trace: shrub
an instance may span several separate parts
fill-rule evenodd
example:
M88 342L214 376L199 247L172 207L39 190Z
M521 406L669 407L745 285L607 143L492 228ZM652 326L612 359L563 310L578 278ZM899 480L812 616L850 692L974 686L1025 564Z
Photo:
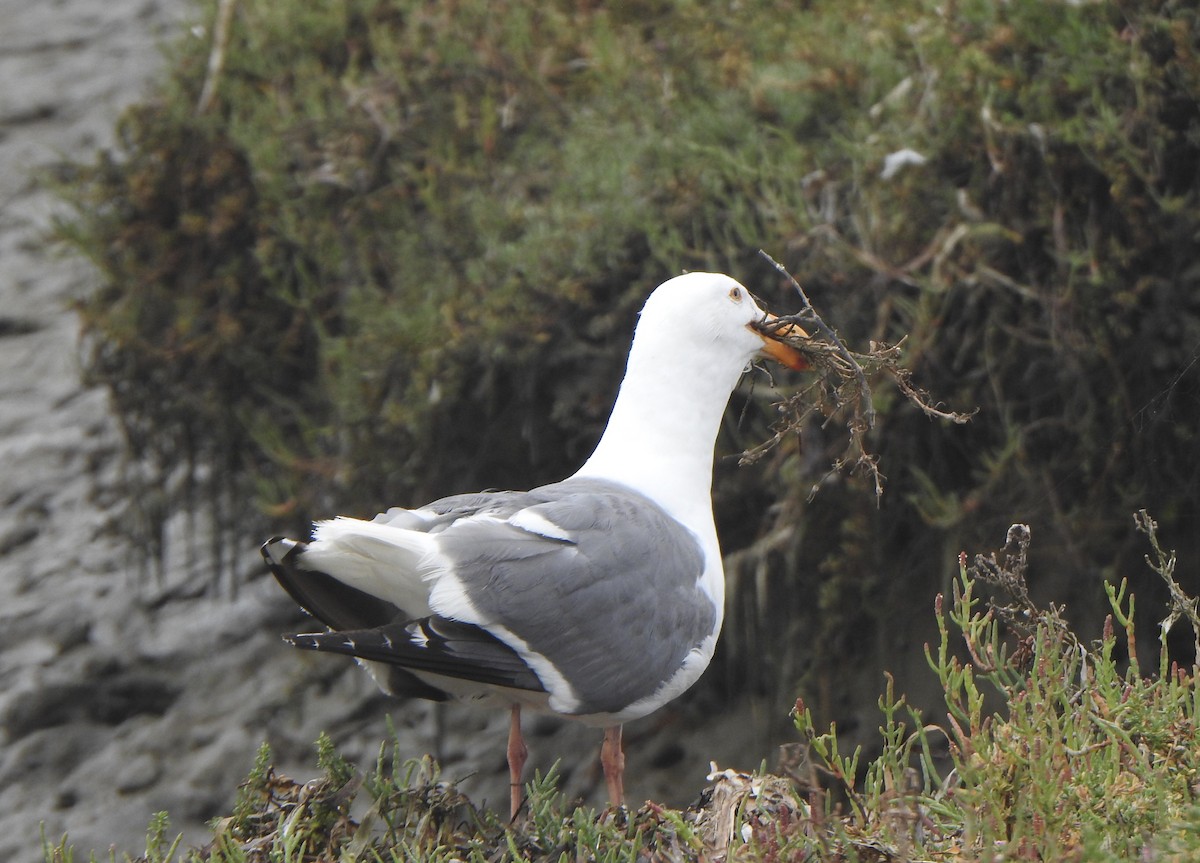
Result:
M1028 596L1029 527L1013 525L1003 552L962 559L951 602L935 600L937 643L924 649L943 702L930 719L896 695L891 679L880 699L879 756L868 760L859 746L847 754L835 726L822 733L802 700L792 714L808 753L785 776L716 769L694 805L678 812L649 801L639 808L597 813L557 794L555 770L527 785L526 811L512 824L476 807L441 776L430 758L404 760L395 745L382 745L375 764L362 772L339 756L326 735L317 742L317 761L325 776L302 785L275 772L265 743L229 817L214 821L214 839L205 848L182 852L179 861L221 863L320 859L521 861L590 860L817 860L856 861L1193 860L1200 851L1200 810L1195 803L1200 754L1200 669L1172 664L1162 639L1157 673L1144 677L1118 657L1118 643L1135 652L1132 598L1125 584L1104 586L1111 611L1098 642L1083 641L1067 624L1058 606L1041 607ZM1176 599L1170 612L1200 641L1196 602L1174 580L1175 557L1159 548L1155 523L1142 511L1137 522L1152 544L1151 566ZM159 813L149 827L144 863L173 862L180 841L169 842L167 814ZM47 863L70 861L73 853L65 838L56 846L44 842ZM999 599L981 599L981 587L1000 592Z
M953 579L955 549L980 543L1015 515L1041 529L1040 555L1059 595L1078 593L1092 618L1104 612L1079 586L1135 557L1123 512L1151 503L1195 559L1197 385L1200 303L1194 239L1200 229L1197 9L1185 2L1069 3L757 3L717 6L692 0L610 3L368 0L323 4L241 2L209 110L195 110L208 66L208 39L185 40L157 97L125 115L116 152L81 170L77 218L63 228L98 264L105 284L84 305L91 374L111 387L148 487L173 477L185 497L198 486L241 545L252 512L299 530L310 516L425 500L446 492L555 480L578 465L599 433L618 380L636 308L650 287L682 268L727 270L778 304L778 277L753 255L760 245L780 256L850 342L906 337L907 360L919 382L959 410L980 409L970 427L942 428L881 392L876 440L889 489L879 509L868 490L827 475L830 430L814 426L751 475L720 464L715 495L725 550L746 549L730 576L759 586L733 595L726 655L761 659L724 682L779 696L796 680L813 693L880 667L930 594ZM732 452L766 437L763 388L741 396L721 449ZM175 498L149 516L152 534ZM822 711L845 709L826 695Z

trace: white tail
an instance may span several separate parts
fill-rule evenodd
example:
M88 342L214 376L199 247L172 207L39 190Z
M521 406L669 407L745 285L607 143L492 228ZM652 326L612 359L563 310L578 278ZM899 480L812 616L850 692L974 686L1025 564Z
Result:
M429 615L429 578L443 568L434 537L421 531L403 529L347 517L315 523L313 540L298 561L301 568L323 572L346 584L390 602L414 617Z

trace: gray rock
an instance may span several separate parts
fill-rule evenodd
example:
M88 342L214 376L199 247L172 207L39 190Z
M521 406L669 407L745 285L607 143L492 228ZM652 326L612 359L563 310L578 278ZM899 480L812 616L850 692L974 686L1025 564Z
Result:
M159 758L150 754L142 754L127 762L117 773L114 777L113 785L116 792L125 795L140 791L150 787L159 781L163 773L162 765Z

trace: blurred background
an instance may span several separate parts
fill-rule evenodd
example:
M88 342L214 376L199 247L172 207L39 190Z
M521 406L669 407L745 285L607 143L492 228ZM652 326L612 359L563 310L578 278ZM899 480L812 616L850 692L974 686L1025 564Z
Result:
M739 468L737 454L771 437L779 402L804 382L753 373L734 397L719 444L714 499L730 582L726 628L712 669L684 699L628 729L630 797L684 805L700 792L709 763L752 769L796 737L787 714L797 697L871 752L885 674L936 721L938 688L922 652L934 634L933 597L950 591L960 554L1000 548L1010 523L1030 524L1033 598L1058 605L1084 641L1098 638L1108 609L1102 583L1130 579L1150 672L1167 592L1146 565L1132 512L1146 507L1180 560L1179 583L1196 594L1200 318L1200 13L1188 2L574 2L242 0L175 9L152 3L127 12L120 29L161 35L167 48L99 112L104 130L67 140L22 195L41 204L69 263L36 256L29 285L50 265L69 275L49 297L75 309L57 328L52 372L27 372L49 429L83 403L92 429L9 495L6 517L27 539L4 550L6 615L0 778L55 828L82 832L89 842L130 841L164 807L201 842L203 820L223 813L262 739L292 771L316 773L311 743L325 729L351 758L373 759L389 713L415 754L435 750L472 797L504 801L503 718L385 701L344 660L289 652L275 638L301 620L258 563L257 544L272 533L304 534L312 517L359 515L479 488L526 488L573 473L598 439L617 388L637 310L652 287L685 269L730 272L779 313L797 310L799 298L756 253L762 247L794 273L823 317L853 349L903 340L903 363L944 408L976 414L962 427L927 419L884 378L873 382L878 421L867 440L887 481L878 500L870 477L830 469L846 448L846 427L814 418L755 465ZM539 766L562 756L565 787L598 803L597 735L544 719L530 741ZM9 346L45 336L50 302L3 331ZM43 35L0 45L0 59L29 56ZM63 475L87 477L87 491L62 492ZM1181 636L1172 656L1190 663L1190 639Z

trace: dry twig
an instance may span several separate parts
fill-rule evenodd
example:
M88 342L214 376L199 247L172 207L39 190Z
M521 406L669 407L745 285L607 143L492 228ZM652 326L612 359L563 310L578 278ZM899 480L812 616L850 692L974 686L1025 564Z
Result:
M197 115L206 114L215 99L218 84L224 65L234 9L237 0L219 0L217 15L214 25L213 39L209 57L206 75L196 109Z
M741 454L741 464L757 461L792 433L798 433L810 415L819 411L827 425L837 417L844 417L850 437L843 455L834 462L830 474L846 469L866 471L873 480L877 496L882 496L884 475L879 470L877 457L866 448L864 437L874 426L876 415L868 377L882 373L890 377L907 399L929 417L962 424L973 415L944 410L932 403L929 395L912 383L910 371L900 365L902 341L893 345L872 341L866 354L851 351L817 313L798 281L764 250L758 253L789 281L800 297L804 307L798 314L780 317L762 325L762 329L778 337L779 331L793 325L817 334L807 337L791 334L783 335L783 340L801 352L817 374L815 382L777 405L784 418L775 428L773 438Z
M1188 621L1193 631L1195 663L1200 668L1200 599L1187 595L1175 579L1174 573L1177 560L1174 550L1168 552L1161 547L1157 535L1157 524L1144 508L1134 514L1135 528L1146 534L1155 556L1145 555L1146 562L1164 581L1169 593L1169 614L1160 624L1160 639L1164 641L1175 624L1182 618Z

